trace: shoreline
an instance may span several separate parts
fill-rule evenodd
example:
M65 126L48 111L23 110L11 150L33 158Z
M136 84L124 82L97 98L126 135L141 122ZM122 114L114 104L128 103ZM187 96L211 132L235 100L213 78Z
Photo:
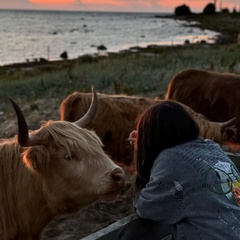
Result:
M193 43L173 45L148 45L145 47L133 46L127 49L121 50L117 52L106 52L108 53L104 55L98 54L100 55L94 54L88 54L82 55L76 58L69 59L63 60L45 60L47 59L37 61L21 62L17 63L13 63L0 66L0 70L8 70L22 68L26 68L39 67L47 65L52 65L59 64L68 65L68 64L76 62L86 58L99 59L118 55L125 54L131 54L135 53L144 54L155 54L163 49L180 49L188 47L203 46L224 45L226 44L225 39L225 37L220 34L217 38L215 43L207 43L203 42L197 43Z
M199 14L192 14L188 16L184 16L180 17L175 16L174 19L183 20L190 21L188 22L194 21L198 22L190 26L194 27L198 27L204 29L215 31L220 33L219 37L217 40L216 44L230 44L237 43L237 36L240 32L240 12L232 13L223 13L217 12L214 14L209 14L209 15L201 13Z
M120 50L117 52L107 52L104 54L85 54L78 57L64 60L58 59L60 60L48 60L41 58L38 59L38 61L19 62L2 65L0 66L0 70L5 70L17 68L28 68L47 65L52 64L57 64L59 63L64 64L68 62L68 63L75 62L77 61L88 57L94 59L94 58L98 59L103 58L124 54L140 53L147 54L155 54L162 49L181 49L187 47L201 46L205 45L206 46L219 45L226 44L226 38L224 35L220 34L216 38L214 43L208 43L203 40L203 41L195 43L187 43L172 45L158 45L152 44L145 47L135 46L130 47L126 49Z
M171 19L187 21L186 27L190 27L204 29L214 31L219 33L214 40L214 43L208 43L204 40L200 42L190 43L186 42L182 44L164 45L148 45L145 47L136 46L132 46L126 49L120 50L116 52L105 52L108 54L104 57L108 56L120 54L125 53L132 53L133 51L141 53L151 52L155 49L181 48L186 46L195 45L220 45L233 44L237 42L237 36L239 28L240 30L240 13L237 13L237 17L239 17L239 19L235 27L235 31L231 29L227 30L224 28L219 28L220 23L216 25L215 22L220 18L226 18L230 19L233 18L232 13L224 14L220 13L210 14L212 15L198 14L192 13L191 15L185 16L177 16L173 14L169 15L156 15L155 18L171 18ZM78 60L87 56L93 57L101 57L105 56L100 54L94 53L96 54L85 54L75 58L63 60L62 59L56 60L48 60L44 58L39 58L34 61L19 62L1 65L0 69L25 68L30 67L41 66L47 64L69 62L73 62Z

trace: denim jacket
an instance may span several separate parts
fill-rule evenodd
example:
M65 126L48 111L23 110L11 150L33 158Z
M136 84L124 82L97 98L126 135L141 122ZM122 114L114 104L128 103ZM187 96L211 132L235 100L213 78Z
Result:
M210 140L206 140L200 138L162 151L156 159L152 168L149 182L141 191L136 201L135 205L137 214L142 218L154 220L171 225L171 229L174 240L231 240L240 239L240 175L235 165L223 151L218 144Z

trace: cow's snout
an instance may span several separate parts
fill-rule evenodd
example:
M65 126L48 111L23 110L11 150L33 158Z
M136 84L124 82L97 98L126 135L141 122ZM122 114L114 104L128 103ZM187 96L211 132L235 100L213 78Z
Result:
M123 171L119 168L117 168L113 170L111 174L111 176L114 181L115 182L121 186L124 185L125 181L125 175Z
M123 171L120 167L115 167L114 169L106 173L107 175L107 184L104 184L104 190L102 195L101 198L108 201L114 200L124 187L125 185L125 174ZM100 188L99 190L101 190ZM106 175L105 176L106 178Z

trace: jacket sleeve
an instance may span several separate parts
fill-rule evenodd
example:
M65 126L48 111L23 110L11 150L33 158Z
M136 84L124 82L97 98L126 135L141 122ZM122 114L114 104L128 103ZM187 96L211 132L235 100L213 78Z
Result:
M169 167L163 168L154 166L151 175L150 179L148 183L141 191L135 203L136 213L141 217L145 219L149 219L157 221L161 221L168 224L173 224L185 217L185 209L181 193L182 189L180 183L171 178L171 170ZM161 178L158 177L161 176Z

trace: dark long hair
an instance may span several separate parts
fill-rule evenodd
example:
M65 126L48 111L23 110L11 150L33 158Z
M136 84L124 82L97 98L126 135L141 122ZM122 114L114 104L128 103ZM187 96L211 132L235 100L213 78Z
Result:
M161 151L165 149L170 148L175 146L197 138L199 133L199 129L198 126L192 118L184 108L177 102L167 100L169 101L162 101L151 106L141 114L138 120L137 125L138 136L137 137L135 153L135 160L137 171L137 175L135 187L135 192L139 191L149 181L151 169L155 160Z

